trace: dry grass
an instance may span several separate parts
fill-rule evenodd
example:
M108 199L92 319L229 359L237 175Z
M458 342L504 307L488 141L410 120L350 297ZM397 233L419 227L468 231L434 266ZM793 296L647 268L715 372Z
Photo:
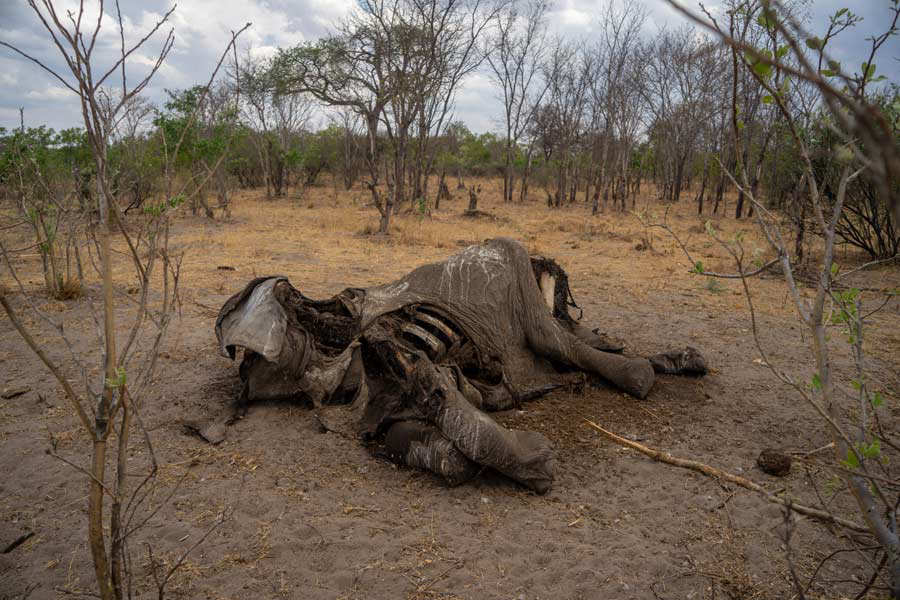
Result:
M203 308L210 319L219 304L206 296L230 294L249 277L281 273L312 295L332 294L347 286L364 286L388 281L423 263L441 259L461 247L493 237L506 236L520 240L532 253L554 256L569 270L576 288L580 274L600 276L611 285L594 293L627 294L639 301L663 288L703 297L705 309L746 313L746 303L737 280L721 280L717 285L689 272L691 267L675 240L661 229L647 229L634 214L615 211L593 216L582 202L559 209L548 209L544 203L503 204L496 180L469 181L482 187L478 208L495 218L467 218L462 215L468 200L466 190L452 190L453 199L443 202L441 210L424 214L406 207L393 218L390 236L373 236L379 217L361 186L347 191L329 185L307 188L302 199L290 196L267 200L259 189L236 193L231 220L222 222L187 216L177 219L173 228L172 251L184 253L183 274L185 302ZM667 208L654 203L645 190L636 207L646 221L666 221L707 270L734 272L734 263L724 249L704 232L709 219L724 240L741 233L747 254L767 260L771 253L752 221L695 214L695 206L687 201ZM754 301L759 313L786 316L795 312L781 280L772 276L753 282ZM886 266L867 275L867 287L890 289L900 286L900 270ZM873 350L900 347L900 333L894 328L873 328L867 339ZM23 258L19 264L27 288L41 296L39 258ZM118 284L126 290L137 281L131 262L123 259L117 262L113 274ZM846 268L865 262L865 257L847 245L838 248L837 262ZM46 298L45 306L51 310L65 309L62 302ZM3 272L0 283L11 289L13 281Z

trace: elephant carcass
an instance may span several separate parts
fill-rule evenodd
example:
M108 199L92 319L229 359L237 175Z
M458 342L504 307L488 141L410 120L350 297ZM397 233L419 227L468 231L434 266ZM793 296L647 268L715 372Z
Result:
M399 462L432 470L454 485L470 477L482 466L491 467L542 493L552 485L555 462L549 440L540 434L504 429L483 411L504 410L567 379L574 370L595 375L642 399L654 384L654 361L602 351L608 345L569 315L570 297L564 271L553 260L530 256L515 240L497 239L470 247L440 263L421 266L395 282L367 289L349 288L324 302L309 299L282 277L257 278L225 303L215 325L221 353L234 359L236 347L245 348L239 374L244 384L240 402L271 398L302 398L318 406L331 403L352 405L362 439L377 441L388 455ZM699 354L686 361L697 370L706 369Z

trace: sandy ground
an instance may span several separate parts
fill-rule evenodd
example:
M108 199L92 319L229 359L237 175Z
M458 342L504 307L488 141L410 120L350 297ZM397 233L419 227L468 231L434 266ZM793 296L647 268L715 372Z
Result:
M815 486L837 515L860 519L827 470L797 467L784 479L764 475L754 464L762 448L809 451L828 443L808 406L764 369L749 332L749 315L738 281L710 282L693 274L675 242L659 231L649 233L652 249L637 250L649 235L634 216L616 213L591 218L583 205L553 211L540 204L502 206L492 181L479 206L498 219L463 220L464 190L432 216L400 216L389 240L357 235L376 220L362 190L311 189L305 197L266 201L259 192L241 193L227 222L183 217L173 227L172 247L184 252L182 308L164 349L159 378L142 411L162 467L147 507L157 513L131 542L136 595L156 595L148 575L148 551L169 564L199 540L222 513L228 517L190 554L167 588L171 598L501 598L505 599L594 598L786 598L792 595L782 542L782 511L749 491L658 463L605 441L585 424L585 417L645 444L739 473L805 503L817 504ZM347 287L386 282L425 262L441 259L464 246L500 234L520 239L530 250L556 258L567 270L585 321L627 341L627 352L644 355L687 343L703 350L713 370L704 380L661 376L644 402L606 388L560 391L496 417L511 427L541 431L556 444L560 468L553 491L539 497L499 475L487 473L458 488L448 488L435 477L376 459L355 440L322 431L310 410L290 403L256 404L217 447L187 433L182 422L222 415L237 390L237 366L217 354L213 326L217 308L255 275L284 274L310 297L324 297ZM27 349L5 316L0 317L0 389L28 386L29 392L0 402L0 548L29 531L36 535L0 559L0 598L82 598L94 587L86 544L85 477L44 452L55 437L58 453L78 465L87 465L86 445L57 385ZM799 326L782 281L772 276L752 283L762 339L774 363L809 381L808 336ZM900 331L896 300L871 317L866 339L874 385L888 396L882 419L896 430ZM668 221L709 270L731 270L725 252L703 233L703 222L686 202L669 212ZM791 544L798 574L807 578L820 560L843 544L823 524L799 518ZM855 553L842 553L824 565L809 597L852 597L868 574ZM85 347L95 336L85 297L63 303L39 295L37 299ZM900 268L873 269L859 278L859 284L878 289L898 287ZM761 246L750 222L716 221L727 236L745 230L747 247ZM842 382L852 377L849 354L834 331L836 370ZM27 317L56 357L64 357L60 344L40 321ZM39 263L35 257L22 264L26 286L39 291ZM135 482L146 466L146 452L135 439L131 454ZM849 267L863 258L842 247L837 261ZM115 278L124 287L131 279L124 256ZM92 281L87 296L100 295Z

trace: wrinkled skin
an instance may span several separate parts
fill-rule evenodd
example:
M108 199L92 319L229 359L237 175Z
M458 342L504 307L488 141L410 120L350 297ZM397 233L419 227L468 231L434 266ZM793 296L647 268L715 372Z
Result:
M394 283L366 289L349 288L327 301L309 300L282 277L258 278L224 304L215 325L221 353L234 359L237 346L245 349L239 373L244 385L238 408L253 400L283 398L307 400L317 407L327 404L346 404L353 415L360 436L394 461L439 473L450 485L460 484L488 466L542 494L551 488L556 463L549 440L539 433L507 430L484 412L508 409L570 381L573 373L582 372L607 382L639 398L645 398L654 382L654 372L705 374L705 360L696 350L670 351L647 359L617 354L622 349L577 322L569 312L572 302L565 273L552 259L529 257L523 246L509 239L495 239L466 249L443 262L422 266Z

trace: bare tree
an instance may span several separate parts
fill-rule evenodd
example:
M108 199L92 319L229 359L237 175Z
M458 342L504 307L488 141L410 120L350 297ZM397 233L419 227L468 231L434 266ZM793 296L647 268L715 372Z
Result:
M691 161L697 151L702 131L697 125L715 114L722 88L721 52L712 44L697 36L694 28L686 25L674 30L662 30L654 43L648 70L646 97L651 116L650 135L657 149L657 170L659 195L665 202L677 202L684 190Z
M58 380L92 447L89 468L76 467L88 476L88 539L100 597L104 600L119 600L129 593L130 556L127 549L127 540L140 524L134 513L147 498L146 484L157 472L147 431L141 427L152 461L148 474L129 496L127 481L128 443L135 423L140 426L141 395L153 378L158 348L170 324L178 287L180 261L168 255L168 209L180 203L170 182L164 201L146 212L137 236L128 233L112 186L108 151L111 139L124 109L147 85L166 58L175 40L172 29L165 35L160 51L147 74L130 85L127 78L128 59L163 27L175 9L171 9L137 42L126 44L124 21L116 3L116 21L121 42L118 56L108 67L101 68L94 56L104 14L102 1L96 8L96 15L87 15L83 1L76 10L61 15L50 0L28 2L52 42L62 55L67 71L57 71L5 41L0 42L44 70L78 97L95 170L96 196L98 221L93 232L102 283L102 325L98 319L98 354L103 366L101 380L91 383L84 357L76 353L62 325L40 311L30 300L5 247L0 245L3 259L30 308L60 335L81 375L84 389L79 394L65 368L54 361L22 322L4 290L0 290L0 303L19 334ZM117 335L115 289L112 276L112 239L118 231L126 244L141 289L137 309L123 342ZM117 434L117 447L112 451L116 464L112 483L106 475L109 436L115 429ZM151 291L160 279L162 284L155 310L151 306ZM104 529L104 500L109 500L108 531ZM113 94L103 86L114 84L121 89ZM178 152L177 148L168 149L167 158Z
M266 189L266 198L271 198L273 194L272 154L273 146L270 133L274 126L274 98L277 92L269 85L267 65L263 59L251 57L249 49L245 54L240 70L236 74L236 78L243 93L240 105L243 121L249 125L252 135L250 136L261 166Z
M116 125L112 138L120 149L120 156L113 177L119 192L129 191L131 198L125 212L140 208L147 199L156 191L159 172L150 164L154 157L154 148L147 140L154 113L154 106L143 96L135 96L123 105L121 118Z
M591 82L590 93L592 104L590 119L589 152L590 159L586 176L585 197L589 197L590 183L594 181L595 189L593 196L592 211L595 215L599 210L602 195L604 207L612 189L621 196L623 210L628 190L627 183L632 152L638 138L644 115L642 96L647 62L647 52L641 43L641 32L647 17L646 9L639 4L624 4L620 7L610 2L601 22L600 40L593 50L598 76Z
M382 115L391 97L391 85L384 52L390 47L391 39L372 24L365 13L345 21L337 33L314 42L279 50L269 72L269 84L282 94L307 93L326 105L351 110L365 123L367 140L366 161L369 180L366 184L372 194L372 202L381 215L379 232L387 233L394 200L390 193L383 196L380 190L380 174L381 150L378 139L378 130Z
M407 197L407 182L412 180L414 194L424 191L423 179L432 167L433 153L428 153L427 140L447 126L458 84L482 61L475 42L493 14L485 0L363 0L358 11L341 24L337 34L278 53L270 78L271 84L286 92L307 92L328 106L349 108L358 114L366 124L368 143L367 162L373 203L380 213L379 233L387 234L391 214ZM379 128L382 124L387 135L391 161L386 193L383 197L379 189L381 153L378 142Z
M548 204L558 207L574 196L577 185L576 158L583 135L587 112L586 108L590 90L590 84L596 76L594 56L570 43L558 39L549 52L549 58L543 68L543 76L547 86L544 102L535 119L547 167L554 172L555 190L553 196L548 195Z
M332 123L338 127L341 132L339 169L345 189L351 189L359 174L359 158L361 151L360 140L364 134L359 116L347 107L337 109L332 117Z
M430 76L424 78L413 132L415 141L413 162L410 176L413 187L413 198L424 202L428 195L428 178L433 172L438 149L435 141L447 131L452 120L457 91L462 81L481 65L485 57L479 44L492 22L495 15L513 0L473 0L441 2L416 0L417 19L427 34L429 48L427 52Z
M540 67L544 58L546 35L546 20L550 5L549 0L528 0L522 8L516 3L511 3L495 14L493 31L486 50L487 60L494 83L500 90L505 130L505 145L503 193L504 202L511 202L513 197L514 179L513 161L518 151L519 142L529 124L547 89L547 80L540 81Z

